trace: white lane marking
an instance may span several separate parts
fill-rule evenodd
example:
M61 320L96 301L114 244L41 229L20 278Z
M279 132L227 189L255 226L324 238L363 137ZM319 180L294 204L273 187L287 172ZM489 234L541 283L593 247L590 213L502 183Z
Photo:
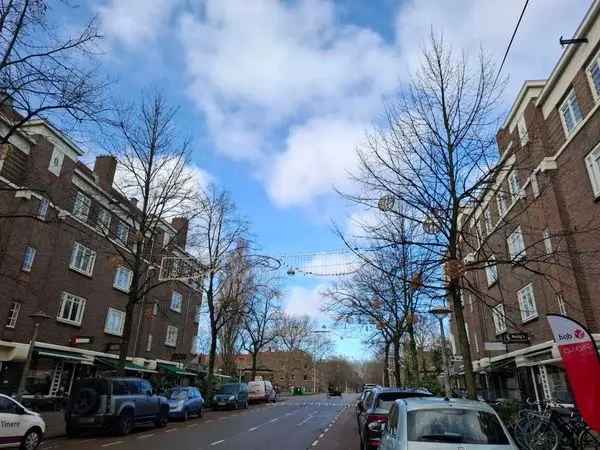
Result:
M214 446L220 444L224 442L224 440L221 440L213 442L209 445L211 446Z
M187 428L192 428L198 426L198 424L190 424L185 427Z
M253 427L248 430L250 432L252 432L258 429L259 427L257 426L255 427Z
M324 433L322 433L321 435L320 433L319 439L322 439L324 437Z
M141 435L136 438L138 439L144 439L149 438L154 436L154 434L144 434L146 435Z
M312 447L315 447L318 443L320 441L316 440L312 443Z
M269 423L273 423L278 421L280 419L278 418L273 418L275 419L271 419L269 422Z
M166 432L164 433L168 433L172 432L177 431L177 428L172 428L164 431Z
M107 447L117 445L124 443L124 441L115 441L101 445L101 447Z

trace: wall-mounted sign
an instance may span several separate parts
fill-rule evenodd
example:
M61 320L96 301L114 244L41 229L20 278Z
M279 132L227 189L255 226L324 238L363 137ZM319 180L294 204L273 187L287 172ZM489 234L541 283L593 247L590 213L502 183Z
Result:
M95 339L91 336L74 336L73 338L72 336L70 343L73 345L79 345L92 344L94 340Z
M528 333L520 332L517 332L513 333L507 333L502 336L502 339L505 344L514 344L516 343L525 344L529 343L529 337Z

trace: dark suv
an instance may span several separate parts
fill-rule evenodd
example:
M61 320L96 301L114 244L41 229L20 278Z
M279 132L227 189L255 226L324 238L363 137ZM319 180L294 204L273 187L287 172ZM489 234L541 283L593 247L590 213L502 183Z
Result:
M154 394L151 384L147 380L136 378L91 378L79 380L74 386L65 412L66 430L69 436L77 435L81 429L109 429L120 435L127 435L137 424L146 423L153 423L158 427L163 427L167 424L169 415L169 405L166 398Z

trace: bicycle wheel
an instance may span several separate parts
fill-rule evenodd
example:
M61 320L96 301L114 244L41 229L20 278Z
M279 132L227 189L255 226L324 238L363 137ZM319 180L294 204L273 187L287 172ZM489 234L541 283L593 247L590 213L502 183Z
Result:
M585 450L596 450L600 449L600 434L588 428L582 431L579 435L577 439L578 449Z
M544 416L536 414L532 414L528 416L528 423L523 424L522 432L523 431L521 445L525 448L531 450L556 450L559 448L560 438L559 434L555 426Z

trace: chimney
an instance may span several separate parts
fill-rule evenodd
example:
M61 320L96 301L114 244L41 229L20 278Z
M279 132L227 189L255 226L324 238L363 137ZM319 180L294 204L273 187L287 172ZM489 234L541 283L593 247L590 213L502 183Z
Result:
M180 248L184 249L186 248L189 220L184 217L176 217L172 219L171 224L175 229L177 233L173 240Z
M103 189L107 190L111 190L113 183L116 170L117 162L116 158L112 156L108 155L103 155L96 157L93 171L97 175L99 184Z

